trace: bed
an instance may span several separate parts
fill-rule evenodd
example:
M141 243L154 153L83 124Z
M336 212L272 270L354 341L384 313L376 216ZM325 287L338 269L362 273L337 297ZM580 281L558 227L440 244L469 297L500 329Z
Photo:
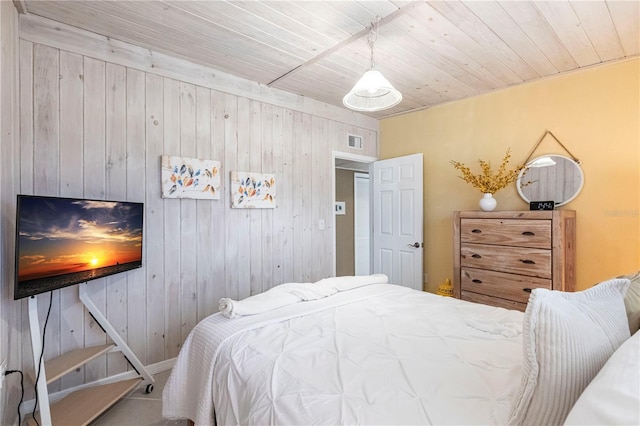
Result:
M561 423L592 377L582 378L576 386L547 389L541 376L563 374L567 348L559 348L557 353L536 345L547 339L548 325L558 323L558 317L549 316L549 304L560 304L561 316L567 314L578 322L587 323L594 318L592 306L584 313L585 300L598 304L595 317L606 342L587 350L595 365L578 365L579 370L594 370L593 377L612 354L630 335L623 300L630 281L622 279L597 285L598 294L589 289L586 299L557 298L556 292L536 292L539 302L529 304L538 308L534 322L533 308L525 313L487 306L413 290L374 279L341 277L310 284L285 284L277 298L270 298L278 287L258 297L246 299L248 308L264 307L248 315L223 312L210 316L199 323L185 341L163 393L163 416L170 419L188 418L197 425L225 424L512 424ZM572 330L583 332L585 327L568 322L568 335L562 335L570 347L582 338ZM550 369L540 363L542 352L545 359L560 356L559 364ZM534 412L540 407L550 407L551 414L543 418ZM569 400L571 405L554 403L550 399ZM577 305L577 314L562 304Z

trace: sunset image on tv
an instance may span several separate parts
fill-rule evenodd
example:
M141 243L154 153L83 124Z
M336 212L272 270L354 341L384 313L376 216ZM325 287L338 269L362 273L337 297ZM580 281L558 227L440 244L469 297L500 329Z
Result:
M35 197L23 196L19 201L19 209L17 222L17 277L16 296L21 297L94 279L135 268L140 267L142 263L142 244L143 204L139 203L86 200L48 197Z

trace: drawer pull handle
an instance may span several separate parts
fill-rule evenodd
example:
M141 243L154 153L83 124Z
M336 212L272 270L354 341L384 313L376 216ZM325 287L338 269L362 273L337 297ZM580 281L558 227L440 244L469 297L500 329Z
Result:
M535 264L535 261L526 259L525 260L521 260L522 263L529 264Z
M472 282L474 283L481 284L482 282L482 280L477 279L473 279Z
M531 293L532 291L532 289L530 288L523 288L522 290L527 293Z
M526 231L522 232L522 235L530 236L534 236L536 234L533 232L529 231Z
M482 257L482 256L478 254L474 254L470 257L478 259Z
M470 232L474 233L479 234L477 233L481 233L483 232L479 229L474 229Z

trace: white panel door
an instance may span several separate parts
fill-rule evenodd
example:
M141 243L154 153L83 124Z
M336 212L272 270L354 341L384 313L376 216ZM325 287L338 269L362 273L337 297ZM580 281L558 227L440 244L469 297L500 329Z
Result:
M362 173L354 173L354 240L355 252L354 256L355 262L355 276L370 275L370 236L371 232L370 223L370 194L369 175Z
M388 282L422 290L423 256L423 154L412 155L374 162L371 179L373 203L373 273L384 273L390 278Z

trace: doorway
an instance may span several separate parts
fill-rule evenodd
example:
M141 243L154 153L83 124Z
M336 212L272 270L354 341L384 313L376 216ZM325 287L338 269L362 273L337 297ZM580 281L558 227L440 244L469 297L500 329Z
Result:
M340 223L349 213L354 211L354 201L341 200L335 195L338 188L336 176L344 170L350 170L354 173L369 174L369 254L369 273L382 273L388 276L390 282L420 290L423 288L423 154L415 154L378 161L374 158L345 153L333 152L333 197L337 210L333 215L334 235L334 276L355 275L355 219L348 219L347 223L352 230L346 237ZM353 175L341 186L353 188L354 179Z
M334 276L359 275L368 275L372 272L371 259L371 229L369 225L371 216L370 207L369 166L377 159L370 157L340 152L333 152L333 183L335 207L334 218Z

